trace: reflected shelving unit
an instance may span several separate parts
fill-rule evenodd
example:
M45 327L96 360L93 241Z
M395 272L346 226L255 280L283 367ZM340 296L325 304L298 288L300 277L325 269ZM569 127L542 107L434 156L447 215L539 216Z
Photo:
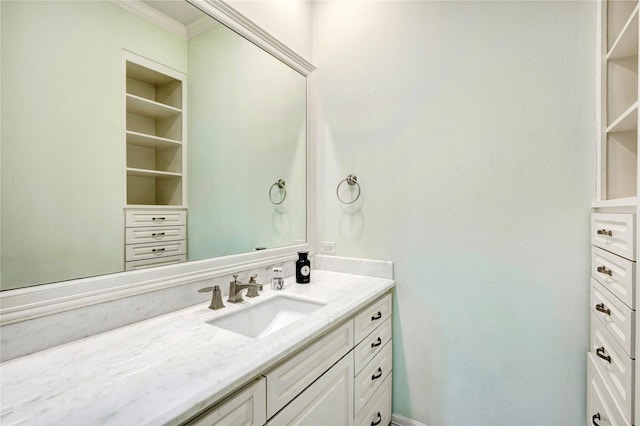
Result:
M126 83L125 98L126 123L125 138L126 159L125 170L126 177L125 224L125 269L130 270L180 262L186 260L186 112L186 76L168 67L125 51L124 63Z

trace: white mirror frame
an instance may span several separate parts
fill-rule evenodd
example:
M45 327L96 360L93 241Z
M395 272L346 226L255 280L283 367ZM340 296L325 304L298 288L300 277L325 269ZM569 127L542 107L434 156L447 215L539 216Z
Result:
M171 265L60 282L0 292L0 326L105 302L227 275L249 269L262 267L295 259L298 251L305 250L313 254L315 238L315 89L313 65L230 6L221 0L186 0L305 76L307 81L307 164L306 243Z

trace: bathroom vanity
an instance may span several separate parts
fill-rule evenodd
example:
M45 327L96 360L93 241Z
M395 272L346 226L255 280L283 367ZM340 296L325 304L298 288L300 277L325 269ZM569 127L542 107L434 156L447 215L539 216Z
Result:
M391 397L392 341L391 320L393 280L318 270L314 270L312 284L298 285L289 277L282 292L265 288L258 297L235 304L225 302L226 308L215 311L208 309L206 303L2 363L2 423L72 424L239 424L316 424L320 418L324 424L388 424L391 418ZM272 304L274 299L284 299L314 306L286 325L250 338L248 329L229 331L230 326L216 324L225 317L235 317L242 323L243 314L262 304Z

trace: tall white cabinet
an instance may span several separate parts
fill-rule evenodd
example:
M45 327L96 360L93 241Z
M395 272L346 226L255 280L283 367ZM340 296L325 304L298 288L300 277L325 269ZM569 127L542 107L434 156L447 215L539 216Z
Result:
M130 270L181 262L186 260L186 226L187 222L186 191L186 76L170 68L129 52L124 52L124 73L126 78L125 103L125 172L126 176L125 225L125 269Z
M592 249L590 316L590 350L588 354L587 425L638 425L640 402L639 377L636 359L640 344L637 310L639 302L636 279L637 242L640 238L637 221L638 203L638 113L639 87L638 82L639 0L603 0L598 3L599 10L598 67L599 102L598 109L597 185L591 220L591 239Z

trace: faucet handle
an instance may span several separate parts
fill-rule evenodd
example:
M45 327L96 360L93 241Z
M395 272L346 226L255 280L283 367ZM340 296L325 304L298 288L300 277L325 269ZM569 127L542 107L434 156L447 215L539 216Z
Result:
M237 277L238 279L239 274L233 274L234 282L237 282Z
M259 274L254 274L250 276L249 280L249 284L256 284L257 282L256 283L256 279L258 275Z
M207 287L197 290L202 293L212 291L212 299L211 303L209 307L210 309L217 310L225 307L222 301L220 286L216 285L212 287Z
M214 290L214 287L206 287L204 288L203 288L196 290L200 293L209 292Z

